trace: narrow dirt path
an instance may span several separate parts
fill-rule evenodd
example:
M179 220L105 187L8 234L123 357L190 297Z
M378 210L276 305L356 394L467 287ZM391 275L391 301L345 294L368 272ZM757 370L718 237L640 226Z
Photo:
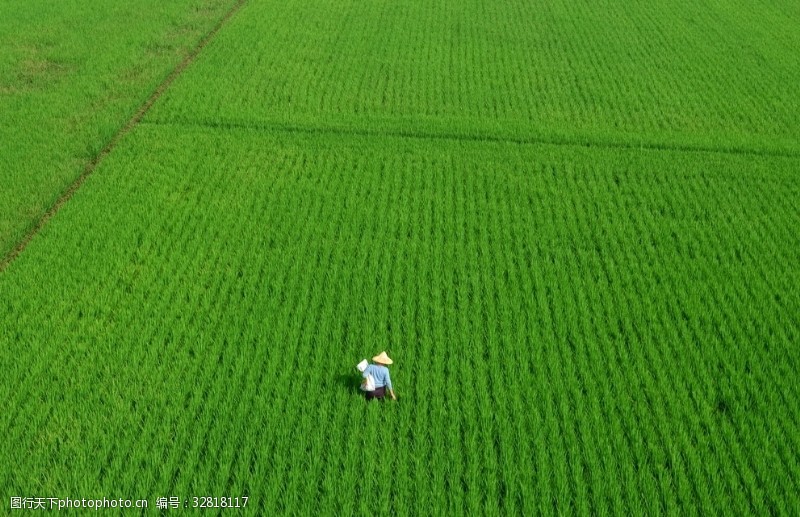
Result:
M85 165L81 173L61 194L49 209L37 219L33 226L13 248L4 257L0 258L0 274L25 250L28 245L47 223L72 197L85 181L94 171L106 156L110 154L125 136L137 126L153 105L163 94L181 73L193 62L205 47L216 35L225 24L240 10L247 0L237 0L218 22L202 37L198 43L157 87L131 118L125 122L98 154Z

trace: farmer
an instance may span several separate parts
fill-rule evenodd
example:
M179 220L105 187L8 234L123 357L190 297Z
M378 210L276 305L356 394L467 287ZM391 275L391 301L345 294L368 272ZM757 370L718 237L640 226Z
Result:
M363 371L362 375L364 378L362 385L366 382L367 377L371 375L374 381L375 387L374 391L366 391L365 394L367 400L377 399L384 400L386 389L388 388L391 398L397 400L391 382L389 370L387 366L393 363L384 350L379 356L372 357L375 364L371 364Z

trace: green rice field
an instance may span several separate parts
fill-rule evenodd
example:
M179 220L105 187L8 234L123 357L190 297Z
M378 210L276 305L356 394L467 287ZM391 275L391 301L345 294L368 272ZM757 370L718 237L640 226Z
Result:
M797 515L800 509L800 63L800 5L791 1L580 2L512 0L276 0L151 2L11 0L0 8L0 414L0 494L5 514L35 498L146 500L148 507L99 511L107 514L300 515ZM355 364L384 350L395 360L390 369L398 402L365 402ZM174 498L179 509L158 509L158 498Z

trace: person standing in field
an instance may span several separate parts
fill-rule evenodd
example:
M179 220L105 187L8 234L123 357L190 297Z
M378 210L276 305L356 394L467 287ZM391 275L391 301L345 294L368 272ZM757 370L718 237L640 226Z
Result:
M362 373L364 380L362 384L366 383L367 377L371 375L374 381L375 387L374 391L366 391L365 394L368 401L373 399L384 400L387 388L392 399L397 401L392 385L389 370L387 366L393 363L385 351L372 359L375 364L370 364Z

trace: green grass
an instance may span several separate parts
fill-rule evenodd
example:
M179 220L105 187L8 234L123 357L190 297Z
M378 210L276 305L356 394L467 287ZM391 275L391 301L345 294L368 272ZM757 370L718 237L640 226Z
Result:
M123 494L140 497L175 494L247 495L262 512L359 510L364 504L402 513L434 508L451 513L702 511L787 513L798 503L786 479L798 479L797 389L792 374L798 364L798 253L795 160L656 151L591 151L575 147L326 136L145 126L136 130L0 280L1 324L9 343L0 365L5 374L0 394L12 410L1 415L0 432L11 437L0 451L16 467L1 484L9 492ZM354 361L385 348L397 360L392 372L401 403L366 408L350 379Z
M524 2L281 2L249 1L15 261L0 274L0 401L0 462L0 495L15 496L158 498L162 496L248 496L250 514L627 515L663 514L792 515L800 503L800 407L795 373L800 365L800 248L798 104L792 96L800 11L788 1L762 5L731 1L658 6L635 2L580 6L552 1L533 7ZM392 376L400 403L366 404L356 387L355 363L384 349L393 357Z
M657 7L648 2L579 3L469 0L420 2L387 0L306 2L301 0L266 0L249 3L235 22L210 45L201 61L183 76L152 119L224 125L319 128L507 138L511 139L735 149L800 154L800 102L795 87L800 81L800 31L796 30L800 14L795 2L782 1L756 5L746 1L702 2L680 1Z
M136 111L162 81L232 3L226 0L184 0L177 2L138 0L134 2L69 0L54 2L39 0L10 0L0 5L0 136L2 148L0 162L0 256L4 256L47 210Z

